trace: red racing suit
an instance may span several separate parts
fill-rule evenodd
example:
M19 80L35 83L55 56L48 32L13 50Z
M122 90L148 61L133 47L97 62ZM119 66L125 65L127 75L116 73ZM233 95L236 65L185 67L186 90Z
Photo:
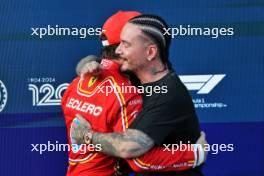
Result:
M142 106L142 97L135 91L131 91L132 85L127 77L119 73L119 65L113 61L109 60L103 59L101 63L104 69L103 69L101 74L97 76L87 76L83 81L78 77L74 79L65 92L61 102L67 128L68 138L68 142L71 147L68 153L69 157L69 164L67 174L67 176L89 176L100 175L109 176L114 175L117 158L106 155L99 151L100 146L86 146L86 148L74 148L74 144L72 144L70 134L70 129L76 114L80 114L91 124L94 131L107 133L112 132L124 132L141 110ZM182 170L188 169L194 167L196 162L196 157L199 152L189 151L180 152L175 150L173 155L171 151L164 150L165 147L155 147L138 158L134 159L128 159L127 161L131 168L137 172L158 172Z

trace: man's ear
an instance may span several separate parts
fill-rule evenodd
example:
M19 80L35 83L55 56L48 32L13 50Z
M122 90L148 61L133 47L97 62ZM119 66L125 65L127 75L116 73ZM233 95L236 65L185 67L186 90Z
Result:
M150 61L151 61L156 58L156 57L158 53L158 49L156 45L154 44L152 44L148 46L147 55L147 60Z

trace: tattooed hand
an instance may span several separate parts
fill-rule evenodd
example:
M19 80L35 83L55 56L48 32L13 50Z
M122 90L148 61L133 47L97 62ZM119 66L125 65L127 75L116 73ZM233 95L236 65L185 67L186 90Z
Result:
M71 126L70 134L71 140L73 144L90 144L91 142L92 134L93 132L90 123L84 119L81 115L77 114L76 113L76 117L75 117Z

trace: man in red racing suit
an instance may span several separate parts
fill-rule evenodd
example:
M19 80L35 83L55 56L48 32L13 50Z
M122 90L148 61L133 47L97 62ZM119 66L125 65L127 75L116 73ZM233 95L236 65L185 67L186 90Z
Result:
M65 93L61 103L68 132L68 141L71 147L69 154L69 165L67 173L67 176L89 176L100 175L109 176L114 175L116 170L115 166L117 158L106 155L100 152L100 146L77 146L77 144L73 144L70 135L70 129L74 122L74 119L78 113L91 123L93 130L100 132L121 132L125 131L140 111L142 106L142 100L140 95L135 91L131 91L132 85L127 77L119 73L119 64L112 60L103 59L101 63L103 67L102 72L97 76L88 75L82 80L78 77L72 81ZM165 149L165 147L155 147L138 158L126 160L132 169L138 172L160 172L182 170L191 168L201 164L198 160L199 156L199 151L185 150L187 151L174 151L174 155L171 151ZM127 90L124 88L131 88Z

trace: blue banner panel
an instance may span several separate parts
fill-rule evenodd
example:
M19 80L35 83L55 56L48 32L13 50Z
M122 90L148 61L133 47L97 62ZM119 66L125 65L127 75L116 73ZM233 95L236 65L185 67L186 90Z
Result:
M123 1L111 1L107 0L91 1L48 0L44 1L24 0L19 1L9 0L3 0L0 6L0 134L2 138L1 149L0 175L65 175L67 166L67 152L49 152L41 154L31 151L31 144L52 142L67 143L66 130L60 106L60 100L66 88L76 75L75 66L81 58L91 54L99 56L101 44L98 38L101 32L102 25L107 18L119 10L134 10L163 17L168 23L170 28L166 30L172 37L172 43L170 49L170 60L175 70L191 94L201 124L207 135L209 144L232 144L234 150L215 154L211 151L204 169L206 175L259 176L264 174L263 166L264 122L263 94L264 80L264 3L260 0L214 0L210 1L204 0L161 0L153 1L143 0L136 2L131 0Z

